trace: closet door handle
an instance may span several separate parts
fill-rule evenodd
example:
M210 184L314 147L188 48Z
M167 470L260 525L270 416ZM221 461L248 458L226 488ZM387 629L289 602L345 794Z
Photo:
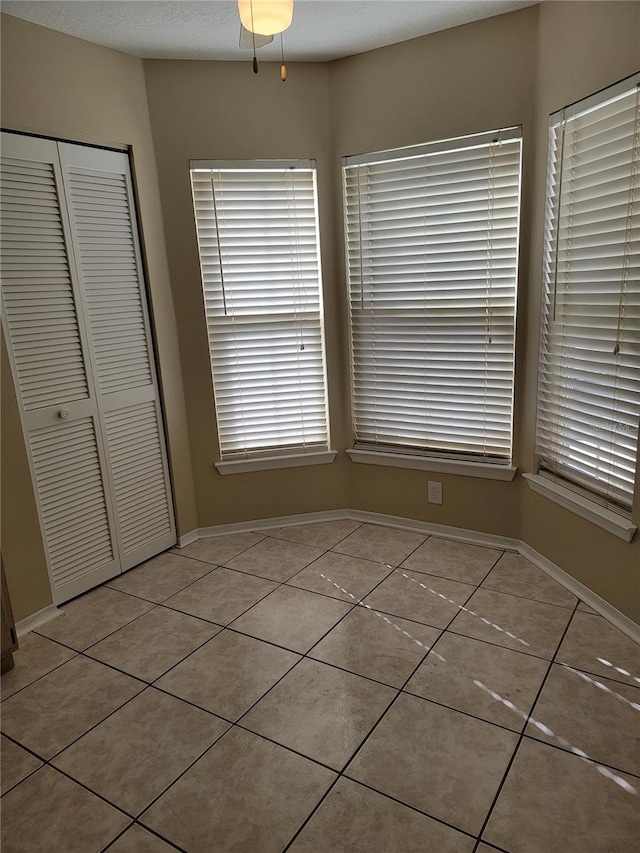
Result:
M68 409L62 408L64 409L59 410L58 415L59 418L65 420L69 418L70 413Z

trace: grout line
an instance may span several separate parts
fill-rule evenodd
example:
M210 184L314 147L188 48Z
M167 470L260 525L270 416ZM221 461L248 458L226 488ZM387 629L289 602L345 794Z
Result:
M82 653L65 646L63 647L66 649L74 652L73 656L52 668L52 669L39 676L32 681L17 690L13 693L4 697L1 701L0 706L11 699L16 696L27 688L35 684L61 667L68 663Z
M455 606L458 610L480 619L481 622L493 628L500 633L503 633L511 639L517 641L523 645L530 647L529 643L509 631L494 623L464 605L462 605L445 595L435 590L409 575L405 571L397 570L403 578L411 581L423 589ZM475 588L473 595L478 591ZM466 601L468 604L469 598Z
M539 604L561 609L567 611L573 611L575 604L569 605L563 605L535 598L531 596L521 595L517 593L509 592L496 588L481 585L477 588L492 593L497 593L501 595L505 595L522 600L534 602ZM537 571L542 571L536 567L535 567ZM574 598L578 598L574 594Z
M475 836L468 831L461 828L417 807L403 801L390 794L384 792L375 788L368 784L346 774L346 772L340 777L349 781L403 806L421 815L450 828L470 839L475 841Z
M264 694L260 696L258 700L251 705L236 721L229 721L224 718L219 717L229 723L229 727L221 734L219 738L217 738L215 742L206 750L179 775L176 779L172 781L170 785L166 788L145 808L143 812L139 817L141 818L155 803L162 796L175 784L187 773L196 762L203 758L206 753L215 746L216 743L234 727L237 727L245 731L247 731L254 736L261 737L266 740L268 740L281 748L285 748L294 753L307 760L310 760L319 765L335 773L336 771L332 768L328 767L328 765L325 765L320 762L294 750L288 747L284 747L283 745L269 739L250 730L245 728L244 726L240 725L240 720L242 720L244 716L249 713L252 708L259 702L283 679L299 664L303 657L299 657L301 658L293 664L293 666L288 669L274 685ZM284 585L284 582L282 582L273 590L272 590L266 595L257 602L253 604L242 613L244 613L251 609L254 606L264 599L270 594L280 587ZM156 689L166 693L167 691L162 690L162 688L151 685ZM200 707L190 702L186 702L189 704L194 706L193 707L199 708ZM339 777L337 777L333 784L330 786L329 790L331 789ZM207 713L211 714L213 713L204 709L200 709ZM178 663L182 663L185 659L191 655L188 655ZM343 619L350 611L350 610L344 614ZM179 701L188 701L183 699L179 699ZM328 633L334 626L325 633ZM212 716L220 716L215 714ZM237 618L240 618L241 613ZM146 824L141 824L144 825L146 829ZM329 792L327 791L324 796ZM173 695L172 693L167 695ZM178 698L175 695L174 698ZM235 633L240 633L239 631ZM327 553L326 551L323 553ZM346 534L349 535L351 534ZM284 540L287 541L289 540ZM234 621L236 620L231 620ZM226 630L226 625L225 628Z
M135 825L135 821L132 821L122 830L109 842L101 848L101 853L109 849L130 829Z
M425 652L416 665L411 671L400 688L396 688L396 694L392 699L361 742L344 764L339 772L338 779L342 777L348 768L390 710L401 694L408 683L424 660L428 652ZM321 798L315 806L284 849L283 853L287 851L315 814L329 792L326 792L325 797ZM373 588L375 589L389 577L396 569L392 567L389 575ZM426 540L423 540L405 559L405 560L414 553ZM432 648L443 634L445 629L443 629L432 645Z
M472 853L476 853L482 840L483 833L485 832L515 760L517 754L524 738L525 725L522 731L518 737L514 750L486 815L485 819L477 836L477 840ZM577 611L579 601L576 601L573 611L557 644L556 649L552 658L549 662L547 669L527 716L529 720L533 715L537 704L549 677L555 659L570 626Z
M354 673L350 670L344 669L334 664L328 663L324 661L317 661L320 663L348 673L358 677L366 678L387 688L393 689L397 691L395 695L385 710L378 719L364 739L356 749L341 770L337 771L318 761L278 742L261 734L252 731L243 726L240 722L252 709L259 702L273 689L274 689L279 682L292 672L292 671L304 658L308 658L309 660L316 661L315 658L308 657L312 651L335 627L353 611L354 607L363 606L361 602L366 596L370 594L394 572L399 567L392 567L390 572L383 578L359 601L355 604L349 607L345 614L325 632L308 651L301 655L300 659L270 688L240 716L236 722L228 721L218 715L206 709L201 709L193 703L169 693L156 686L155 682L146 682L139 678L128 673L123 673L127 676L141 682L143 686L142 690L137 693L132 697L108 715L105 718L82 734L80 737L73 741L57 753L50 760L44 760L27 748L26 751L34 755L38 760L43 761L43 766L52 766L50 762L67 749L91 731L115 713L123 708L126 704L142 694L147 688L152 687L158 691L184 702L209 714L225 721L229 723L229 727L211 744L204 751L201 755L200 755L167 786L149 805L145 807L143 813L147 812L156 801L167 792L168 789L178 782L181 777L190 770L196 762L203 758L205 754L217 744L221 738L225 735L235 726L244 731L250 731L253 736L259 737L275 744L281 748L283 748L303 758L328 769L332 772L337 774L336 778L325 793L320 799L311 812L290 841L286 846L285 850L288 850L300 833L311 819L317 810L324 801L340 778L344 776L345 778L349 779L355 783L360 785L373 791L388 799L393 800L421 814L424 814L433 819L441 823L451 827L464 834L471 837L475 837L451 824L448 824L444 821L405 803L400 800L395 800L395 798L366 784L354 779L351 779L346 773L347 768L353 761L362 749L367 741L372 735L398 698L404 691L406 695L414 696L404 689L417 670L421 665L429 652L428 651L423 655L418 663L411 672L401 688L394 687L378 681L367 676L363 676L358 673ZM293 650L278 645L262 638L254 637L250 634L246 634L233 628L232 624L255 606L263 601L273 592L282 586L290 586L293 588L314 594L320 595L334 601L337 600L347 604L350 602L344 602L344 599L337 599L332 596L326 596L322 593L310 590L303 590L305 588L295 587L289 582L295 577L327 553L335 553L344 556L353 556L351 555L345 555L338 551L334 551L335 547L351 535L365 523L360 523L357 527L340 540L309 563L296 572L288 580L281 582L273 581L273 579L263 578L277 584L276 586L257 601L253 603L244 611L233 619L225 626L220 626L219 624L192 614L184 614L200 620L216 626L218 628L222 629L212 638L207 639L183 658L182 658L168 670L154 680L157 681L177 666L183 662L192 654L193 654L217 636L224 630L229 630L241 635L250 637L258 641L267 643L278 648L281 648L291 653ZM498 799L500 793L503 787L520 745L525 736L530 740L540 743L540 741L525 735L524 730L520 733L519 738L508 766L490 809L480 832L476 846L474 849L475 850L480 842L481 834L485 830L492 812ZM572 622L578 607L579 599L575 604L568 623L558 644L553 657L549 664L546 674L539 689L531 708L530 717L533 712L535 705L538 701L543 688L544 688L553 664L561 646L567 631ZM84 655L90 659L95 661L96 659L91 657L88 653L89 649L101 642L105 639L138 619L145 614L143 613L124 625L120 626L114 631L97 641L93 644L80 652L65 645L44 635L40 635L51 642L55 642L73 652L74 652L74 657L79 654ZM256 578L264 579L260 576L245 572L241 569L237 569L222 565L220 566L212 566L211 570L195 580L188 584L176 593L176 595L183 590L205 577L206 577L218 568L225 568L230 571L234 571ZM164 602L150 602L146 599L129 593L125 593L121 590L109 587L122 594L131 595L131 597L138 598L152 605L152 607L144 613L150 612L157 607L165 607L169 609L175 610L175 608L168 607ZM433 649L445 633L448 632L456 634L457 632L450 630L451 624L458 615L457 613L444 629L436 628L434 629L441 632L432 644L429 649ZM74 782L100 798L104 800L113 806L114 804L110 803L110 801L90 789L77 780L55 767L53 769L72 780ZM476 718L475 715L464 712L457 709L451 709L483 721L491 725L495 725L500 728L504 728L513 734L513 730L480 718ZM494 565L490 568L480 584L474 586L473 592L470 595L466 600L465 605L469 600L481 586L495 566L495 562ZM171 842L161 836L153 830L145 826L144 824L145 830L147 830L158 837L164 840L176 849L181 850L181 848L177 847ZM59 668L70 661L66 661L63 663L36 679L30 684L32 684ZM293 540L288 540L281 537L270 537L278 541L283 541L289 543L302 545L306 543L297 543ZM119 835L121 835L134 825L144 825L139 822L138 819L134 819L132 823ZM189 559L193 559L199 562L208 562L206 561L200 561L196 558L186 557L186 555L179 554L175 549L170 552ZM115 667L102 661L96 661L119 672L124 672ZM11 741L15 743L22 748L26 748L25 747L9 735L4 735ZM246 549L235 556L239 556L259 544L259 542L250 546ZM418 696L423 701L431 702L434 704L440 705L440 703ZM425 623L416 622L415 620L404 620L413 622L419 625L424 625L427 627L432 627L434 626L429 626ZM544 744L566 752L567 751L553 744ZM490 645L498 645L482 640L477 640L477 638L470 638L480 642L486 642ZM496 564L503 555L504 549L496 559ZM427 536L417 547L414 551L422 545L429 537ZM15 695L31 685L26 685L22 688L13 695ZM259 541L265 541L266 538L270 538L268 533ZM526 599L525 596L514 596L528 600L538 601L536 599ZM108 847L110 847L114 844L116 839L115 839L109 843ZM551 605L567 610L568 608L564 608L560 605ZM29 774L29 777L38 770L43 768L41 767ZM124 813L122 809L117 806L115 808ZM18 784L9 790L13 790L21 783L17 783ZM441 578L444 580L454 580L450 578ZM367 609L371 609L374 613L373 608L367 606ZM431 577L439 578L439 576L435 576L427 575ZM449 706L443 705L441 707L449 708ZM427 573L416 572L418 573L426 575ZM367 559L358 557L354 559ZM175 611L180 613L184 613L184 611ZM375 564L375 561L367 561ZM480 547L491 547L489 546L477 546ZM520 650L514 649L511 651L518 651ZM525 654L529 654L526 652L519 652ZM620 772L628 773L628 771L622 771ZM302 654L296 651L295 654ZM549 602L539 602L544 604ZM318 547L316 546L306 546L309 547ZM106 586L108 582L102 585ZM504 648L503 646L499 646L497 647ZM390 528L388 529L392 530L395 528ZM396 617L400 618L404 619L404 617ZM632 776L635 774L627 774ZM500 591L498 590L490 590L493 591ZM627 683L625 682L617 682L620 683ZM381 564L386 566L388 564ZM534 657L538 657L536 654ZM8 699L13 697L7 697ZM443 538L447 537L439 537Z

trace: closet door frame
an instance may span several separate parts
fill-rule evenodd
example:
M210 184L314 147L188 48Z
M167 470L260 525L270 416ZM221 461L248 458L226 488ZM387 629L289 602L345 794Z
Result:
M134 177L131 146L120 148L71 140L9 128L0 128L1 132L19 138L22 151L34 152L36 161L46 162L47 158L37 153L47 145L55 146L57 155L50 157L55 179L68 265L89 395L88 399L71 402L73 419L92 416L102 476L106 486L104 490L113 560L98 573L94 571L92 589L162 551L155 545L148 547L149 554L135 552L134 560L127 565L123 560L117 528L117 515L114 500L114 484L108 461L104 408L101 404L94 353L92 348L85 295L81 286L76 252L70 249L75 232L69 211L59 144L65 144L127 156L127 194L133 221L132 230L151 373L158 422L171 531L166 537L166 549L177 543L177 534L174 492L169 458L164 399L157 366L158 355L155 338L155 329L151 317L146 258L141 249L139 209ZM3 306L1 320L20 419L22 436L27 457L53 603L58 606L89 590L82 584L82 577L56 588L29 434L31 430L59 423L58 405L35 411L27 411L24 406L8 320Z

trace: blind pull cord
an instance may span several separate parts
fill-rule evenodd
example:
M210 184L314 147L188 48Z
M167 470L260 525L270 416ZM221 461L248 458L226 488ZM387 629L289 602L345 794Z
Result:
M222 249L220 239L219 225L216 198L215 185L213 174L212 173L211 180L215 226L218 251L218 256L220 272L223 307L224 315L228 316L227 308L223 266L222 257Z
M557 199L554 242L555 248L552 301L552 321L556 322L557 296L557 285L558 267L559 245L560 221L564 167L565 140L566 122L564 111L563 110L561 122L560 153L560 166L556 199Z
M632 230L634 207L634 198L636 179L640 171L640 84L636 88L634 127L634 132L627 207L624 249L621 282L618 306L616 336L613 354L619 356L622 346L622 330L624 315L626 290L629 276L632 236Z

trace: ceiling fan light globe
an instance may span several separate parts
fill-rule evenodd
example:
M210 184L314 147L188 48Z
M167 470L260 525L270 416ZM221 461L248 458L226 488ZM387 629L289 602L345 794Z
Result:
M242 25L248 30L257 34L266 36L273 35L283 32L291 25L293 13L293 0L238 0L238 8Z

